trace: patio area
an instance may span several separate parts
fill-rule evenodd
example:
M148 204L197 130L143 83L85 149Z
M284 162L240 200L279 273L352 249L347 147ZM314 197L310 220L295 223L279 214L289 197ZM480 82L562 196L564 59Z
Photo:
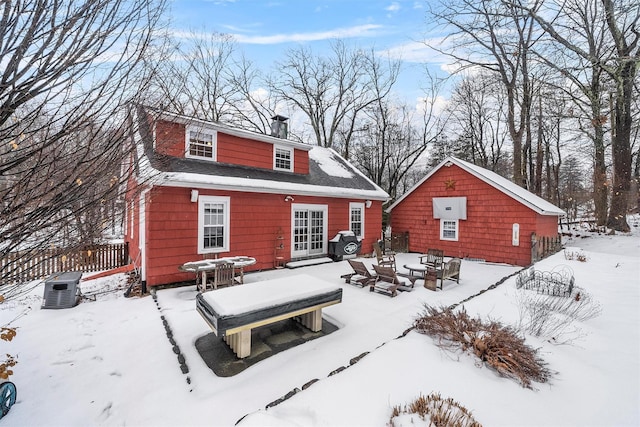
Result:
M346 283L340 276L353 271L347 261L325 265L247 273L244 278L246 284L305 274L342 287L343 293L342 303L323 309L323 330L315 333L307 331L294 321L283 321L261 327L252 333L254 351L250 357L240 361L219 337L215 336L196 310L196 285L158 291L157 296L159 307L173 329L173 336L183 353L191 371L201 372L204 365L209 375L196 381L210 382L209 386L216 384L216 377L251 378L257 381L270 381L269 377L279 374L268 367L271 363L280 364L283 358L287 359L287 375L293 389L314 379L325 377L340 366L321 356L326 352L340 354L345 366L352 359L402 335L422 309L423 305L444 306L455 304L481 292L503 278L521 270L521 267L462 260L460 282L445 281L443 289L435 292L424 287L422 278L417 280L413 292L400 292L394 298ZM402 266L418 263L420 254L396 254L397 272L410 273ZM376 258L358 258L372 271ZM309 346L319 350L309 352ZM369 333L375 327L375 334Z

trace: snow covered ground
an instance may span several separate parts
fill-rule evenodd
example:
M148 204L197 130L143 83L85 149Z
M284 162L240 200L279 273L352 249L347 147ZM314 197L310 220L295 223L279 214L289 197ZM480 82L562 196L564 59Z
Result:
M574 325L579 329L564 338L570 342L562 345L526 335L527 344L537 349L554 374L550 382L527 389L512 380L501 377L466 354L448 352L437 346L433 339L412 331L398 339L421 311L424 303L434 306L453 305L519 271L519 267L463 261L460 283L446 282L443 291L433 292L421 287L393 298L343 283L339 276L351 270L346 262L246 274L246 283L305 273L343 286L343 302L322 310L325 318L339 327L338 331L267 358L233 377L219 378L204 364L193 343L211 330L195 310L195 286L161 290L154 297L123 298L123 274L81 283L84 294L95 294L96 301L86 301L71 309L40 310L44 288L42 283L26 296L0 304L0 324L18 328L13 342L0 341L0 352L18 356L12 380L18 387L18 400L1 423L17 426L158 425L201 425L232 426L242 419L240 426L384 426L389 420L392 408L433 392L452 398L470 410L477 421L486 426L639 426L640 418L640 228L635 227L630 235L575 237L566 241L567 251L585 254L586 262L566 259L563 251L534 265L539 271L570 267L578 286L590 294L603 310L599 316ZM520 318L518 302L525 291L515 289L515 276L463 304L469 314L515 326ZM185 375L166 335L161 315L168 323L189 371ZM319 381L276 406L265 409L268 404L315 379ZM398 265L417 262L417 254L398 254ZM350 360L366 352L370 353L350 367ZM336 375L328 374L343 366L349 367Z

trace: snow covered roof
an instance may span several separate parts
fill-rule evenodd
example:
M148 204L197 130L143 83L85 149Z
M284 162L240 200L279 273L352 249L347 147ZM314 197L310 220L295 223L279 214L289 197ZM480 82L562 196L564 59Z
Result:
M295 195L302 195L345 198L356 198L386 201L390 196L332 149L288 141L297 148L302 147L309 153L309 174L302 174L187 158L181 158L158 153L153 148L153 131L143 118L144 114L139 114L139 127L136 137L138 158L142 179L155 185L202 188L264 193L285 193ZM277 141L281 143L286 140L243 130L233 133L244 137L266 142ZM167 121L169 117L165 114L161 117ZM228 132L230 128L225 126L223 132Z
M551 203L534 194L492 171L451 156L442 161L408 191L386 210L389 212L416 189L418 188L437 171L446 165L450 164L454 164L469 173L509 196L542 215L550 215L563 216L567 214L564 211Z

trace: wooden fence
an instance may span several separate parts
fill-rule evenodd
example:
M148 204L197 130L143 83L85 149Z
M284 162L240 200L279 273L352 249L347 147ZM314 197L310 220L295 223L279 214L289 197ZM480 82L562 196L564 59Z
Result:
M72 271L81 272L92 272L106 270L123 266L128 263L128 247L125 242L120 244L88 245L73 250L57 249L52 249L36 252L13 252L4 258L0 259L0 276L3 284L21 283L33 280L43 279L55 273Z
M531 262L534 263L543 258L547 256L557 252L562 248L561 235L558 235L550 237L537 237L535 233L532 233L531 242Z
M385 236L383 241L384 245L383 247L384 251L403 252L408 252L409 242L409 231L404 233L392 233L391 236Z

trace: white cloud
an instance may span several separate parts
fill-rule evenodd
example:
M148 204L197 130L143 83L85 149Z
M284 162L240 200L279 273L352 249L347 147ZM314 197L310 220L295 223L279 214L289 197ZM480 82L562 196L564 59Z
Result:
M425 41L413 41L397 45L385 50L384 53L393 58L400 59L407 62L425 63L446 64L452 61L449 57L439 52L431 47L429 46L437 46L443 44L443 39L436 38Z
M390 12L396 12L400 10L401 8L400 4L398 2L394 2L384 9Z
M265 35L252 36L237 34L232 34L239 43L250 44L259 44L263 45L272 44L277 44L291 42L302 42L359 37L372 37L376 35L376 30L382 29L382 25L369 24L351 27L339 28L325 31L305 33L279 34L264 36Z
M437 116L447 107L449 101L450 100L442 96L436 96L435 98L417 97L415 108L417 112L423 113L429 107L434 115Z

